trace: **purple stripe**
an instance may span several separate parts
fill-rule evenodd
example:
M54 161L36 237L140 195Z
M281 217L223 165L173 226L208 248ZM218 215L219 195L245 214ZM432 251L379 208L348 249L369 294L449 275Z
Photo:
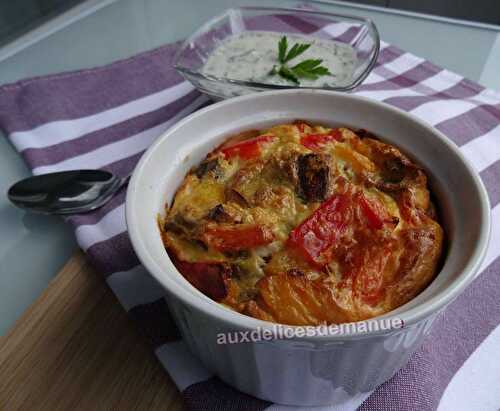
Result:
M404 51L394 46L390 45L381 50L380 52L376 63L376 68L384 65L389 63L393 61L397 58L404 54Z
M435 75L444 69L435 66L427 62L422 62L422 63L411 69L401 74L376 83L362 85L357 89L360 91L389 90L395 90L403 88L411 88L423 81ZM391 76L393 73L387 70L386 75ZM395 99L401 98L403 97L395 97ZM381 73L376 73L381 75Z
M303 33L309 33L318 29L318 27L313 26L303 20L297 19L294 21L290 20L287 15L277 15L263 16L259 16L251 18L245 20L245 25L248 30L257 30L279 32L288 32L300 34ZM295 22L295 25L290 24Z
M356 37L361 30L362 29L358 26L354 26L349 28L349 29L339 36L334 37L336 40L347 44L351 44L352 40Z
M131 175L137 163L145 150L126 158L117 161L109 164L102 169L109 171L118 176L123 178Z
M296 15L284 14L277 14L272 17L277 18L288 25L290 29L295 29L297 33L301 33L308 34L317 31L324 26L330 22L328 20L310 15L307 15L307 20L305 20Z
M491 205L492 209L493 208L500 203L500 159L494 163L481 172L480 175L488 191L489 196Z
M417 96L404 96L392 97L383 101L407 111L411 111L421 105L429 102L446 99L467 99L473 97L483 90L478 91L478 87L469 87L469 80L463 79L449 88L439 92L435 92L431 88L421 85L417 85L416 90L425 95Z
M486 88L477 83L465 78L461 81L462 86L467 87L467 88L475 91L477 93L476 94L481 92L485 90Z
M454 141L457 145L462 145L470 141L487 133L500 124L500 104L492 105L482 104L462 114L439 123L436 127Z
M482 87L471 87L471 82L466 79L461 79L460 81L446 89L445 90L433 93L432 96L439 99L457 99L466 100L472 98L484 90ZM426 89L433 90L430 88L426 87Z
M130 137L134 135L164 123L174 116L182 109L201 95L199 91L194 90L181 98L176 100L171 103L156 110L146 113L111 126L101 129L78 138L47 147L41 148L30 148L25 150L21 153L31 168L55 164L73 157L87 153L107 145Z
M428 61L423 61L413 68L401 74L396 74L394 71L387 67L387 65L403 55L407 53L393 46L389 46L380 52L374 72L378 75L387 79L388 84L394 79L402 78L406 77L406 73L415 76L417 80L422 76L421 82L431 77L431 74L435 75L445 70L444 69ZM395 87L390 89L406 88L406 83L403 82L400 87ZM379 89L383 90L387 89L383 86L374 88L375 91ZM409 55L405 59L415 59L415 56ZM367 90L370 90L371 84L361 87L367 87ZM411 83L410 86L414 86L418 85L418 81L417 83ZM428 90L432 92L433 90L429 88L424 88L424 91ZM383 85L383 81L379 83Z
M76 228L82 225L93 225L98 223L107 214L123 204L124 204L126 196L126 187L122 187L118 192L111 200L102 207L94 211L88 213L82 214L77 214L66 218L66 221L72 224Z
M179 331L168 309L165 299L162 298L151 303L136 306L128 311L129 314L135 321L140 330L146 337L150 343L155 349L166 343L178 340L181 338Z
M411 111L419 106L428 102L438 100L435 97L427 95L423 95L421 96L404 96L392 97L384 100L384 102L392 105L406 111ZM404 93L404 91L401 92Z
M17 131L29 130L42 124L53 121L78 118L101 112L162 90L180 82L182 78L172 68L173 58L178 47L177 42L103 67L41 77L21 81L0 87L0 124L7 134Z
M272 403L258 399L238 391L225 384L217 378L214 377L207 380L192 385L186 388L182 393L186 409L190 411L262 411L269 407Z
M127 232L123 232L111 238L95 244L90 247L87 251L91 264L104 276L108 276L116 272L127 271L141 264L140 263L134 251Z
M483 90L476 87L470 87L470 82L466 79L462 79L457 83L450 87L442 91L436 93L434 96L443 99L460 99L464 100L475 96Z
M385 79L389 79L398 75L394 71L387 67L387 64L383 64L385 65L377 66L373 69L374 73L381 77Z
M420 350L413 355L408 364L386 383L380 386L361 406L359 410L372 411L384 409L394 409L394 404L398 404L398 410L435 410L447 385L458 370L480 344L500 322L500 304L498 304L498 290L500 290L500 259L497 259L455 301L450 304L443 314L437 318L429 335L425 340Z
M316 16L308 15L306 20L297 15L275 15L275 17L284 22L296 32L309 34L310 33L317 32L318 37L331 38L331 35L325 32L320 31L323 27L335 24L333 21ZM357 25L354 24L343 33L334 37L337 40L346 43L350 43L362 29Z

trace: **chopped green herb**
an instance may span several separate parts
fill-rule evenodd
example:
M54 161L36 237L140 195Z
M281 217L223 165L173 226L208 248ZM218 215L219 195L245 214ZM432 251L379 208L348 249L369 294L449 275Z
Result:
M308 59L300 62L292 67L288 67L286 63L305 52L311 45L306 43L295 43L289 51L288 48L288 41L286 36L283 36L278 43L278 61L282 64L279 66L273 66L269 73L271 75L278 75L296 84L300 84L299 78L305 78L314 80L323 75L331 75L327 67L321 66L323 59Z
M278 74L282 77L291 81L297 84L301 84L300 83L295 73L290 69L286 66L285 65L281 66L279 71Z
M278 46L278 54L279 52L278 58L280 63L283 64L285 63L285 59L286 53L288 47L287 43L287 39L286 36L283 36L280 40Z
M284 63L285 63L300 55L308 49L311 45L312 44L302 44L296 43L290 50L286 55Z

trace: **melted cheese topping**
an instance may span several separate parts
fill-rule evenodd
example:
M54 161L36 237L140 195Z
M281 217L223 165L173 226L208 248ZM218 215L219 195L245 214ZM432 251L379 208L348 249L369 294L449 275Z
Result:
M230 138L187 175L160 225L165 247L181 272L193 285L212 298L235 310L261 319L289 324L309 325L361 320L385 313L413 298L431 281L437 270L443 244L443 232L435 217L424 172L398 150L364 131L355 132L347 128L334 129L301 121L272 127L266 130L251 130ZM342 211L323 211L336 196L347 204ZM308 231L298 234L302 223L315 219ZM289 240L295 232L299 242ZM333 236L325 227L339 232Z

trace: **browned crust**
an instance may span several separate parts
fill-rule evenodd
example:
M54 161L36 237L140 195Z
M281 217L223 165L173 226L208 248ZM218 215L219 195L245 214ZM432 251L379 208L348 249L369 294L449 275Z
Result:
M275 268L256 284L256 297L242 299L243 291L232 278L235 274L231 261L234 256L227 256L227 260L187 262L183 256L183 249L172 236L167 235L164 221L159 220L160 230L165 247L179 270L191 284L211 298L246 314L263 320L290 324L310 325L361 320L385 313L403 304L416 296L431 282L438 269L444 245L444 232L438 223L436 208L430 199L425 172L408 157L396 148L381 141L365 129L354 133L345 128L343 142L375 163L376 173L371 170L360 172L358 183L368 188L374 186L394 199L398 205L405 227L392 237L390 233L398 224L397 219L383 232L374 237L370 230L362 230L338 248L345 273L341 282L330 281L328 272L320 272L317 276L309 277L308 270L302 266L289 269L282 273ZM320 202L329 196L333 178L340 193L349 189L350 183L344 177L331 175L332 170L317 161L301 173L298 166L299 153L286 158L271 158L271 162L250 161L235 175L225 189L226 200L244 208L256 206L269 208L274 191L268 186L252 192L255 179L259 179L266 164L271 164L289 182L298 188L296 192L306 201ZM381 247L377 258L383 258L379 269L384 271L381 288L375 297L359 292L359 287L372 287L369 266L375 264L374 255L357 251L353 246L363 243L367 247ZM241 224L225 211L223 205L218 205L207 213L205 224ZM249 130L230 137L206 157L210 160L219 149L262 134L260 130ZM399 258L381 256L399 249ZM293 124L315 127L305 120L296 120ZM185 179L180 188L184 189L187 183ZM190 237L184 231L178 235Z

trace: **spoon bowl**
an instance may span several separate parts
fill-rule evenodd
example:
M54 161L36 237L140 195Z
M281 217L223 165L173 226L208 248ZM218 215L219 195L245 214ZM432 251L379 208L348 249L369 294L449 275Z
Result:
M46 214L56 214L61 215L83 213L94 210L106 204L119 189L128 181L128 177L124 178L117 177L110 172L102 170L74 170L40 175L27 178L16 183L10 187L7 194L10 201L15 205L28 211Z

